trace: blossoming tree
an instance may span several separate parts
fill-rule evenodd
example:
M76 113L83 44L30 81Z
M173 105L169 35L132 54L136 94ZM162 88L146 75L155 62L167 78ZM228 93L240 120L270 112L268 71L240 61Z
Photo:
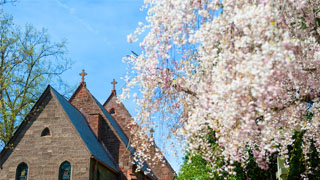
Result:
M309 151L310 142L313 140L319 153L320 148L320 115L319 111L320 69L320 13L319 1L315 0L159 0L145 0L145 6L148 10L147 24L140 23L136 32L127 38L131 41L136 41L138 36L142 31L147 30L147 34L141 44L143 53L137 57L131 57L127 58L134 76L127 76L128 86L125 90L125 95L131 87L138 86L141 94L137 100L141 108L136 120L145 125L143 129L147 134L154 125L152 118L152 113L161 111L165 114L163 121L170 121L170 132L174 135L183 136L187 142L189 152L200 152L205 160L211 163L215 167L217 157L223 157L226 163L221 169L232 171L234 161L244 164L248 156L248 147L252 150L253 154L261 168L267 169L268 155L277 151L286 158L287 146L293 143L292 137L295 130L305 131L303 148L305 156ZM219 151L211 151L210 143L204 138L211 130L215 131ZM308 118L307 114L312 114L312 118ZM138 151L140 146L136 144ZM145 153L139 153L140 157Z

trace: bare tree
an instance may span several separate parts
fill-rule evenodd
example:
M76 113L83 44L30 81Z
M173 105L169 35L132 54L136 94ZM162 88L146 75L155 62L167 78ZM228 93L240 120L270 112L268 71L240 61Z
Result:
M50 42L46 30L37 31L32 25L27 25L22 30L13 24L11 16L3 14L1 14L0 19L0 141L2 141L2 145L8 142L12 136L17 126L29 111L37 99L40 94L47 85L47 83L55 79L60 79L60 75L69 68L69 60L65 56L66 49L64 42L58 43L54 43ZM9 1L1 1L5 3Z

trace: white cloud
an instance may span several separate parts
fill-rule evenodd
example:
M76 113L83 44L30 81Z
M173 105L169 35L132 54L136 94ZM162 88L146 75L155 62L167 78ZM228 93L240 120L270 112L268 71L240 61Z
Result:
M78 17L76 13L76 9L67 5L67 4L60 2L62 1L56 0L57 4L64 9L68 11L68 12L72 17L76 19L76 21L80 23L84 28L90 32L95 34L98 35L99 33L99 32L96 28L95 29L92 25L82 18Z

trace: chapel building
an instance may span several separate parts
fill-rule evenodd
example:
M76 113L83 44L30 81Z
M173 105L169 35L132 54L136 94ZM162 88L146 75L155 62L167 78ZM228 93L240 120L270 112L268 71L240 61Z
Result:
M115 86L116 82L113 80L113 90L103 105L90 93L86 86L84 79L85 74L83 70L82 74L82 81L69 100L68 100L49 85L40 97L32 109L18 128L4 149L0 152L0 180L114 180L173 180L176 174L165 158L163 163L160 162L155 165L150 166L151 163L145 163L141 171L136 171L136 165L133 160L133 155L136 151L130 144L132 134L128 125L133 119L123 104L118 102ZM155 150L155 144L150 150L152 154Z

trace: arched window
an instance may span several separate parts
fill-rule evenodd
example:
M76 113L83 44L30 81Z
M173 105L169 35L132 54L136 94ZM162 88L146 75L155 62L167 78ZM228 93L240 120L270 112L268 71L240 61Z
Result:
M16 180L27 180L28 176L28 167L26 163L23 162L19 164L16 171Z
M49 128L46 127L41 133L41 136L50 136L50 132Z
M59 180L70 180L71 178L71 164L67 161L63 162L60 166L59 171Z
M113 108L112 107L109 111L110 114L115 114L115 109Z

